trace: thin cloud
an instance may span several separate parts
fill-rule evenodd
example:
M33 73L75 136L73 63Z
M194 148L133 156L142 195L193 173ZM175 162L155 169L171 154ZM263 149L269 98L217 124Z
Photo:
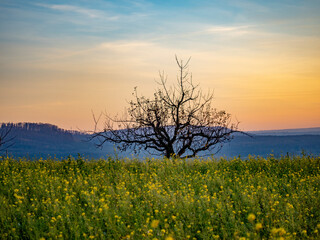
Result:
M199 36L216 35L220 35L221 37L225 37L225 36L229 37L231 36L235 37L242 36L248 34L255 34L256 30L249 29L255 27L255 26L244 25L242 26L221 26L217 25L215 26L204 26L196 27L201 30L192 31L188 31L179 33L165 34L151 38L149 38L149 41L154 42L158 42L158 43L164 40L168 40L171 39L172 41L183 38L184 39L191 39L195 38Z
M246 26L214 26L207 28L204 32L208 33L223 34L245 34L249 32L247 29L253 26L244 25Z
M118 41L116 42L105 42L99 45L99 48L106 49L120 49L129 48L142 47L151 46L154 44L150 42L138 41L126 41L128 42L122 41Z
M98 10L85 8L71 5L67 5L49 4L39 4L41 3L37 4L36 5L54 10L67 12L71 12L81 14L91 18L106 18L106 16L104 12ZM107 17L108 20L116 20L120 17L118 16L114 16L110 17Z
M271 9L265 5L263 5L256 2L258 1L248 1L244 0L240 1L236 0L233 0L229 1L229 4L233 6L233 7L237 7L244 10L248 11L264 13L267 13L271 11Z

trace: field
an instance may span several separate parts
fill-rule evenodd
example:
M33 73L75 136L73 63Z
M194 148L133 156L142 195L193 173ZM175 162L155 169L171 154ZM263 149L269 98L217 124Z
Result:
M271 154L267 159L257 157L239 158L229 160L221 159L175 160L163 159L149 159L143 162L136 159L127 159L87 160L80 157L76 159L27 161L22 159L0 158L0 239L179 239L320 239L320 157L304 156L274 158Z

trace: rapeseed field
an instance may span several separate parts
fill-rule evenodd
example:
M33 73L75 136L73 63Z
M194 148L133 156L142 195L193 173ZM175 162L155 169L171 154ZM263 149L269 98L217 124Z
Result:
M306 156L286 156L276 159L272 155L267 158L254 157L229 159L195 159L191 160L177 159L147 159L143 161L136 159L127 159L87 160L80 157L76 159L70 158L59 161L52 159L33 161L0 157L0 239L163 239L167 240L176 239L320 239L320 157Z

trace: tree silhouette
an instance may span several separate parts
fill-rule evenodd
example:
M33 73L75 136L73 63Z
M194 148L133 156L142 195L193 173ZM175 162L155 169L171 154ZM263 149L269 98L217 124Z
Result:
M111 142L117 144L118 148L123 151L130 149L137 151L144 150L152 154L164 155L168 158L172 156L184 158L194 157L201 152L214 150L219 151L223 144L231 140L234 133L239 132L238 127L238 122L232 123L230 114L223 111L219 111L211 106L213 98L213 93L203 94L198 85L194 85L192 79L192 75L188 70L188 66L190 59L185 63L176 57L176 61L179 70L176 85L169 87L167 85L167 78L164 73L160 73L160 78L159 87L155 92L152 99L138 95L136 87L133 92L134 100L130 101L126 115L120 118L118 117L112 118L105 114L104 130L99 131L97 127L101 116L97 119L94 115L95 129L91 139L98 139L97 146L102 147L105 142Z

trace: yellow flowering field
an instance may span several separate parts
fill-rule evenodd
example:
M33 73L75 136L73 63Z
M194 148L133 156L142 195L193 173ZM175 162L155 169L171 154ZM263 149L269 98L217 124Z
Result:
M0 239L179 239L320 239L320 157L304 156L274 158L272 155L267 158L254 157L229 159L195 159L191 160L175 159L149 159L142 161L138 159L127 159L87 160L80 157L76 159L70 158L59 161L53 159L32 161L22 159L0 158Z

